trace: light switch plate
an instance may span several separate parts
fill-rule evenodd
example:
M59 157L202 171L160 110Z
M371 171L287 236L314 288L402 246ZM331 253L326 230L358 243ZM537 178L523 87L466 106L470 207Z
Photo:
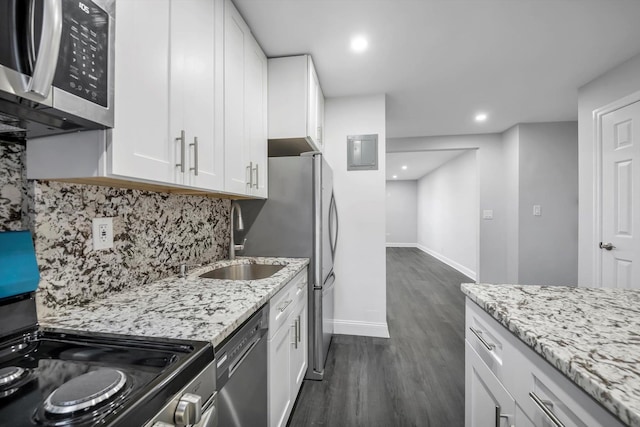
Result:
M539 205L533 205L533 215L536 216L541 216L541 206Z
M93 249L96 250L110 249L113 248L113 218L93 218L92 223Z

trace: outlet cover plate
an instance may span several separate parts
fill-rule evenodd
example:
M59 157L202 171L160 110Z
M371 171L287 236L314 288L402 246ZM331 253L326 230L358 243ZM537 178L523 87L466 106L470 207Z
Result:
M93 248L94 250L98 250L109 249L113 248L113 218L94 218L92 221L92 226Z

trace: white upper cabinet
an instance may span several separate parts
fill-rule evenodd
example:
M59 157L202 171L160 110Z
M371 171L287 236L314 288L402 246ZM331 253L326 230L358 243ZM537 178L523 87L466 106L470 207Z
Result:
M296 154L307 151L319 151L323 148L324 118L324 97L314 65L310 55L302 55L289 57L273 58L268 59L269 89L269 116L268 120L269 155L274 156Z
M221 10L216 10L217 3L206 0L136 0L119 3L116 38L116 116L112 139L112 174L122 176L212 190L222 190L224 158L222 133L218 130L222 124L222 92L221 80L216 78L216 67L221 60L215 43L221 43Z
M230 0L226 0L225 5L224 49L225 129L224 133L226 166L225 173L225 190L232 193L263 197L267 196L267 59L244 21Z

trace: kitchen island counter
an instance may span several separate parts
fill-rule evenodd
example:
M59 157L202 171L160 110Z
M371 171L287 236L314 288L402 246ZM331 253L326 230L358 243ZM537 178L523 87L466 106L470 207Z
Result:
M552 286L463 284L462 291L469 298L589 395L615 415L626 425L640 426L640 291L636 290Z
M198 268L183 278L171 277L135 288L122 291L80 306L69 306L58 310L55 314L40 319L40 326L48 327L144 336L210 341L214 346L218 345L309 264L307 258L278 258L240 257L233 261L225 260ZM257 280L247 280L239 281L198 278L203 273L217 267L242 263L251 263L284 265L285 267L268 278Z

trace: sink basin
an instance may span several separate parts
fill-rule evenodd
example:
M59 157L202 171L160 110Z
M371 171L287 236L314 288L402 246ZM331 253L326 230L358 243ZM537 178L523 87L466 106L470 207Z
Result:
M270 277L284 267L283 265L251 264L235 264L211 270L199 276L202 278L208 278L230 280L256 280Z

